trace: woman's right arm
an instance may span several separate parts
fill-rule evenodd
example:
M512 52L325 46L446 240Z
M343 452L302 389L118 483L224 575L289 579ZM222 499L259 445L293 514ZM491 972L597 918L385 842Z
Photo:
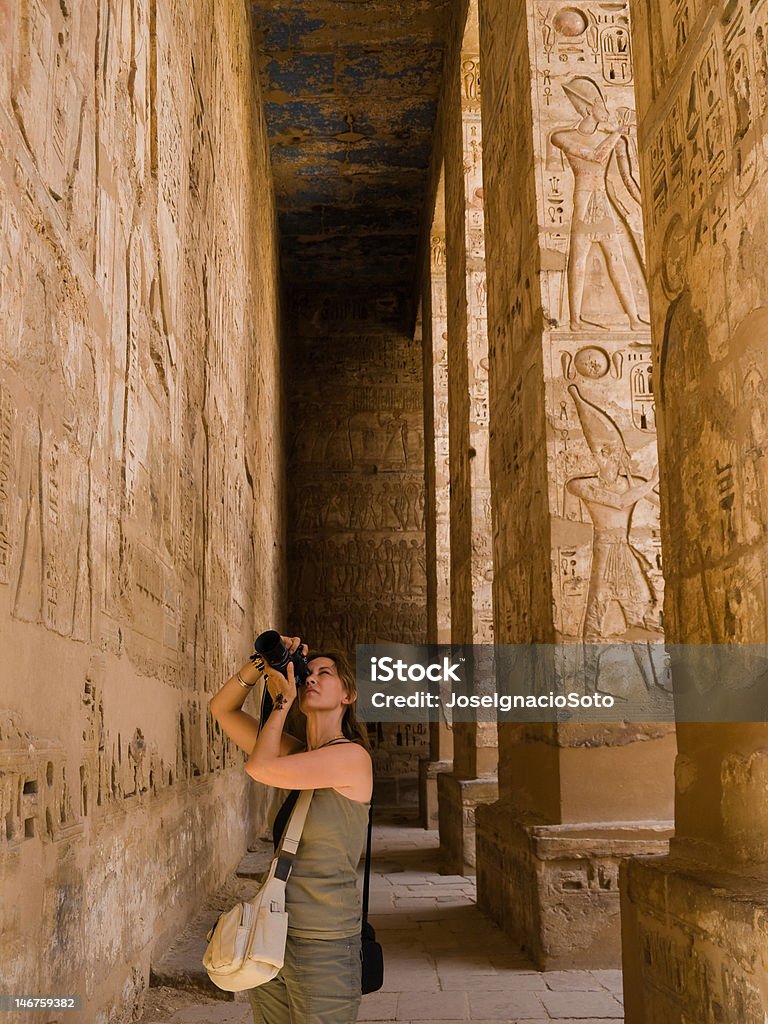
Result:
M250 754L258 738L259 720L241 709L245 701L253 689L256 698L260 705L263 689L264 671L248 660L223 686L215 695L209 703L211 713L226 735L242 750ZM281 745L281 755L293 753L303 745L293 736L283 733Z

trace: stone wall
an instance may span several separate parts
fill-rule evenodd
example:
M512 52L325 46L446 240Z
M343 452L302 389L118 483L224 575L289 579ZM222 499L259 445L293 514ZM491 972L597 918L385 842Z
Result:
M0 644L4 681L0 730L1 900L6 991L81 994L87 1009L68 1020L127 1021L147 978L153 943L160 947L235 864L262 813L258 799L249 798L240 758L207 713L207 699L250 649L254 625L278 619L282 593L281 446L275 227L264 126L253 84L249 29L244 5L104 0L88 4L27 0L2 8L0 92L0 321Z
M320 293L295 296L290 320L291 350L287 390L289 429L288 482L289 624L316 649L341 647L354 662L356 645L381 642L422 643L427 638L422 357L420 346L393 324L403 319L398 305L387 296L369 298ZM415 806L418 798L418 763L428 753L428 735L425 725L381 725L369 732L375 755L376 798L378 805Z

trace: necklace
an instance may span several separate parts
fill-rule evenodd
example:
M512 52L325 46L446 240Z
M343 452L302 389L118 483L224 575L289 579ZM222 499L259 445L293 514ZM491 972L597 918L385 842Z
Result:
M310 748L313 750L321 749L323 747L339 739L347 739L343 734L338 734L332 737L328 740L314 748Z

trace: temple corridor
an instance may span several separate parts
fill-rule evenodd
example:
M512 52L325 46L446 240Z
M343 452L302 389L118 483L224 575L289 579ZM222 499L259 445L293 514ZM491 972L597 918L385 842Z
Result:
M241 1024L245 1003L215 1001L197 966L160 985L180 940L199 943L198 915L244 883L237 868L262 849L274 793L244 774L244 758L210 713L209 702L268 628L305 638L314 650L376 644L451 645L555 651L534 682L543 694L563 681L566 652L580 660L585 697L607 696L623 712L612 718L368 719L377 818L374 911L388 966L384 991L364 997L360 1020L668 1024L768 1024L768 130L768 0L179 0L5 0L0 7L0 924L4 956L0 1017L21 1024ZM7 1008L20 996L77 996L73 1011Z
M370 903L371 920L386 949L386 978L382 991L365 996L358 1020L364 1022L478 1021L487 1023L514 1019L539 1024L554 1020L564 1024L619 1024L622 1020L620 970L539 972L475 906L475 877L442 874L438 831L421 828L402 815L390 814L375 830ZM203 926L183 942L180 952L154 979L140 1024L251 1024L250 1006L238 1000L207 999L200 991L200 958L204 943Z

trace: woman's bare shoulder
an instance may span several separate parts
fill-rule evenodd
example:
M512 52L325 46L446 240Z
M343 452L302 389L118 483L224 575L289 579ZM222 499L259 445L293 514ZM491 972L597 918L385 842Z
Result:
M369 751L361 741L345 738L338 739L325 745L326 750L331 748L338 749L347 748L355 751L359 751L370 759L371 755ZM356 753L353 756L359 757L360 755Z
M305 743L295 736L284 732L281 737L281 756L303 752L306 748Z

